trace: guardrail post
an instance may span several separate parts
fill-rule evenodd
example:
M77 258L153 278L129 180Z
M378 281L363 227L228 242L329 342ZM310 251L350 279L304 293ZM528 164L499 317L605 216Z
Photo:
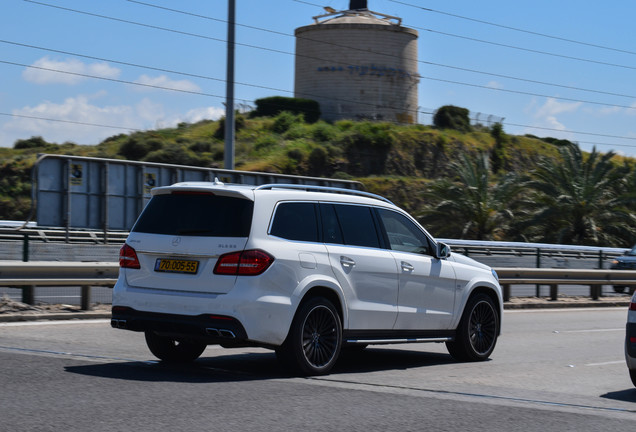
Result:
M554 284L551 284L550 287L550 297L552 301L556 301L558 297L558 285Z
M604 260L603 250L599 250L599 256L598 267L599 269L603 269L603 258Z
M29 260L29 237L28 233L24 233L23 240L23 254L22 261L24 262L28 262Z
M537 248L536 253L536 266L537 268L541 268L541 249L539 248ZM539 298L541 297L541 287L538 283L536 286L536 297Z
M91 308L91 287L86 285L82 286L81 287L81 309L84 310L90 310Z
M510 284L504 284L502 285L503 291L503 298L504 302L506 302L510 301L511 291L511 289Z
M29 286L23 286L22 289L22 303L24 303L30 305L34 305L35 303L35 286L31 285L27 285Z
M602 285L591 285L590 288L590 297L594 300L598 300L600 296L600 292L602 287Z

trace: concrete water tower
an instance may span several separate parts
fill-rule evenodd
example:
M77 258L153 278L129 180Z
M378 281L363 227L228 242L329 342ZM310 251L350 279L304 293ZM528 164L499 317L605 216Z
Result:
M368 119L404 123L416 123L418 106L417 87L419 81L417 65L417 31L400 25L402 19L368 10L366 0L350 0L349 10L337 12L331 9L329 13L314 17L314 24L296 28L295 97L316 100L320 105L323 119L331 121L342 119Z

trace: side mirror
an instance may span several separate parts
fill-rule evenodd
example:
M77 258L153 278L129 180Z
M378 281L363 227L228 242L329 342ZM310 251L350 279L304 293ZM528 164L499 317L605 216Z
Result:
M437 243L436 258L441 259L443 259L449 257L451 253L451 248L447 244L440 242Z

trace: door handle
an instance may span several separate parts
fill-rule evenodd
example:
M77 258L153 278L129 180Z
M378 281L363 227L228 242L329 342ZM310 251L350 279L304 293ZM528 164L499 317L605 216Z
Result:
M414 266L407 262L403 261L401 263L401 267L403 271L407 272L411 272L415 270Z
M348 267L352 267L356 264L354 260L350 258L345 256L341 256L340 258L340 262L343 266Z

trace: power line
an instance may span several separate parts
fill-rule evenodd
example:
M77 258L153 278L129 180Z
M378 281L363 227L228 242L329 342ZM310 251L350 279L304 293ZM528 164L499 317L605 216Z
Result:
M529 52L555 57L578 61L583 62L632 70L636 70L636 67L632 66L606 62L560 54L539 50L515 46L511 45L464 36L428 29L423 28L413 27L422 30L447 36L469 40L492 45Z
M615 107L627 109L636 109L635 106L612 104L600 102L563 97L559 97L524 91L497 88L475 84L418 75L420 78L430 80L452 84L516 94L557 99L572 102L585 103L602 106ZM62 70L0 60L1 63L30 68L85 77L105 80L153 88L220 98L222 96L201 92L154 85L135 82L72 72ZM5 43L37 49L56 52L120 64L125 65L194 77L204 79L225 82L223 79L160 68L140 65L137 64L92 56L86 56L79 54L66 51L56 50L51 50L37 46L11 42L11 41L0 40L0 43ZM236 82L237 84L265 89L275 91L281 91L291 93L291 91L269 87ZM337 99L334 101L345 102L354 102L349 100ZM308 95L306 97L315 97L319 95Z
M181 89L149 84L141 83L113 78L87 74L62 70L31 65L3 60L0 60L0 63L28 68L60 73L65 74L87 78L90 78L119 83L132 85L150 88L191 94L196 95L220 98L224 98L223 96L191 90Z
M435 78L419 75L423 79L432 80L440 82L485 89L510 93L525 95L542 97L561 100L580 103L587 103L596 105L620 108L629 109L636 109L636 106L611 104L600 102L585 100L540 94L531 92L512 90L481 85L437 78Z
M120 126L92 123L75 121L58 119L49 118L37 116L33 116L20 114L0 112L0 115L5 116L11 117L31 119L47 121L64 123L95 127L114 129L128 130L131 131L140 132L143 130L130 127L126 127Z
M558 84L488 72L442 64L421 60L416 60L419 63L497 77L580 91L630 98L634 98L635 96ZM227 43L224 39L210 37L203 35L181 31L113 17L48 4L32 0L23 0L31 3L60 9L68 11L155 29ZM636 70L635 67L567 56L496 43L427 29L419 28L419 29L445 35L504 46L511 48L582 61ZM175 9L154 5L150 3L134 0L127 1L146 6L219 22L228 23L225 20ZM322 61L322 59L301 54L249 44L237 43L237 45L255 49L264 50L281 54L302 57ZM388 57L397 58L397 55L376 52L330 42L316 41L337 47L384 55ZM259 27L236 24L249 28L290 37L295 37L289 34ZM591 102L590 103L610 106L625 107L625 106ZM588 102L588 101L572 99L578 102ZM147 67L151 69L162 70L158 68ZM536 96L545 97L540 94L533 94ZM315 41L309 38L304 38L311 41ZM184 75L188 73L177 72ZM562 98L550 96L556 99ZM429 77L426 79L435 79Z
M420 63L485 75L531 83L557 87L567 89L608 95L629 98L636 98L636 96L572 86L518 77L490 72L479 71L473 69L441 64L423 60L416 60ZM522 50L554 56L625 68L632 69L636 69L634 67L622 65L615 65L610 63L572 57L514 46L510 46L449 33L441 32L430 29L413 26L414 28L434 33L486 43L490 43L504 46L515 49ZM294 37L314 42L318 42L336 47L385 55L394 58L399 58L395 55L375 52L333 42L319 41L309 38L294 35L265 28L241 24L238 23L235 25L265 32L276 34L288 37ZM186 11L155 5L150 3L137 0L127 0L127 1L149 7L186 15L227 24L226 20L211 17ZM297 2L319 7L320 5L298 0L292 0ZM263 47L251 46L252 48L261 49L265 49ZM287 52L286 54L303 56L301 55ZM304 57L315 59L315 58L306 56Z
M500 24L473 18L451 13L432 9L397 0L387 0L391 2L408 6L415 8L421 9L425 11L444 15L465 20L514 31L552 39L571 43L586 46L622 53L633 55L636 55L636 52L587 42L570 39L562 37L519 28Z
M193 36L218 41L226 41L219 39L180 31L157 26L139 23L132 21L100 15L52 5L31 0L24 0L28 2L51 7L84 14L141 26ZM185 91L181 89L177 89L131 82L127 81L87 75L83 74L71 73L76 75L99 79L105 79L111 81L120 82L135 85L141 85L161 89L175 91L179 91L207 96L222 97L218 95L213 95L200 92ZM560 129L554 129L537 127L525 125L519 125L511 124L511 125L529 128L565 132L596 135L597 136L605 136L614 138L633 139L628 137L620 137L609 135L586 133L587 132L564 131ZM252 45L243 44L244 46L287 54L294 55L293 53L277 50L273 50ZM34 67L32 66L9 62L3 62L1 63L12 64L27 67ZM526 94L543 97L551 97L543 95L526 92L521 93ZM450 83L463 85L476 86L471 84L448 81ZM587 103L597 103L595 102L570 99L565 99ZM436 78L428 77L422 77L425 79L444 81ZM477 86L491 90L502 90L484 86ZM70 73L68 71L50 70L55 72ZM598 103L603 105L618 106L614 105ZM451 67L453 66L439 65L443 67ZM425 114L432 114L427 112L419 112ZM561 99L563 98L553 97L555 99ZM145 67L138 65L134 65L138 67ZM268 88L274 90L280 90L278 89ZM477 71L473 71L479 73L484 73ZM208 76L207 79L213 79ZM628 109L633 107L624 107ZM142 4L142 2L135 2ZM158 67L156 70L160 70ZM626 95L620 95L627 97Z

